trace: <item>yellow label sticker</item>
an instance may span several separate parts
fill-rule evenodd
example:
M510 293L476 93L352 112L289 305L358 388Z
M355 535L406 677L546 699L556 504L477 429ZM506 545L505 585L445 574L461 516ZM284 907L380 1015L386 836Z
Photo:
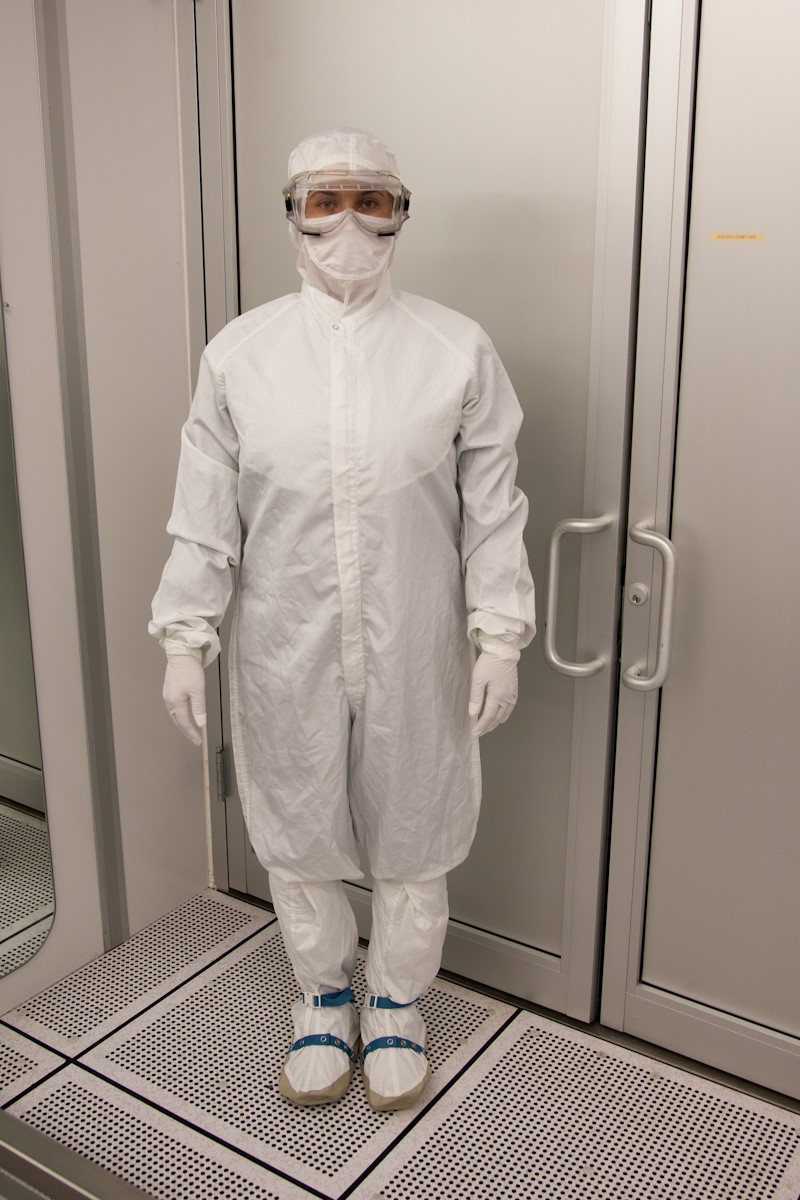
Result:
M736 233L736 232L729 233L725 232L712 232L711 239L715 241L757 242L763 241L765 236L763 233L747 232Z

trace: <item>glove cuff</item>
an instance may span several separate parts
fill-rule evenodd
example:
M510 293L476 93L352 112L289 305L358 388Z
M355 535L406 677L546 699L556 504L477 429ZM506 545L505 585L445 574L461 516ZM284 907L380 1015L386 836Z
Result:
M477 629L476 634L476 640L482 653L488 653L498 658L505 659L516 662L520 659L520 651L514 642L510 642L499 636L486 634L483 630Z
M159 642L165 651L168 660L184 657L190 657L195 659L202 664L204 657L204 650L199 647L191 647L176 639L165 638Z

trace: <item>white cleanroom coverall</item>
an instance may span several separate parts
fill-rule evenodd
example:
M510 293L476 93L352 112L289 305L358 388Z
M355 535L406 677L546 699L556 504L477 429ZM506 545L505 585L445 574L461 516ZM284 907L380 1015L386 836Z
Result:
M366 132L347 128L309 137L291 154L285 198L303 289L236 319L209 344L201 364L197 392L183 436L175 504L168 528L176 540L153 605L151 628L170 658L163 695L175 722L196 743L205 716L202 667L219 653L216 630L231 595L231 563L240 566L230 658L232 726L238 776L251 843L270 876L270 892L302 996L291 1009L295 1034L278 1086L295 1103L328 1103L345 1094L359 1037L366 1048L361 1072L372 1107L397 1108L415 1102L428 1076L425 1023L415 1002L437 975L448 918L446 873L466 856L475 831L480 793L478 736L509 715L516 698L516 658L534 633L533 588L521 539L528 505L514 484L520 407L489 339L473 321L430 301L393 290L387 274L410 200L388 148ZM360 1021L350 989L357 949L356 921L339 880L360 877L359 848L366 850L373 873L373 922Z
M310 286L238 317L213 339L203 356L195 399L183 433L175 502L168 530L176 540L153 605L153 634L203 648L206 664L219 653L217 631L231 594L230 564L240 565L230 657L232 724L237 773L250 840L262 864L284 880L360 878L357 843L365 848L375 877L423 880L443 875L465 859L474 835L480 798L478 742L468 712L474 651L468 634L508 635L523 647L534 634L533 588L522 539L528 504L514 484L521 408L489 339L472 320L429 300L393 290L386 277L367 303L348 316L339 301Z

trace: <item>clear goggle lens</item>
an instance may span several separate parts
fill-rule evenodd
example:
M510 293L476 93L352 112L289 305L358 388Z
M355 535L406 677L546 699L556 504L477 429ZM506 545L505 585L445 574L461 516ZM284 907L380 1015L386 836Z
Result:
M365 172L354 175L348 172L327 171L303 173L294 177L283 190L287 217L304 234L319 235L332 226L328 221L324 231L319 223L326 219L352 213L356 220L369 219L361 222L369 231L385 237L397 233L409 215L410 193L395 175ZM376 230L375 218L380 218L380 228Z

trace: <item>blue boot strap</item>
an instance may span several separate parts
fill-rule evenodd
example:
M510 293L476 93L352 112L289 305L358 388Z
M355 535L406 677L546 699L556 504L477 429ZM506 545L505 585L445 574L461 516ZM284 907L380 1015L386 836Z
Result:
M394 1035L375 1038L364 1046L361 1056L362 1063L370 1052L380 1049L408 1049L427 1057L423 1047L407 1038Z
M332 1034L311 1034L303 1037L294 1042L290 1048L290 1053L310 1046L322 1046L335 1048L346 1054L354 1064L357 1058L350 1046L342 1039Z
M369 1008L388 1009L398 1009L408 1007L418 1002L417 1000L403 1003L396 1002L387 997L379 996L372 994L367 994L364 999L364 1006Z
M355 999L352 989L348 987L340 991L325 994L305 993L300 993L305 1003L307 996L312 1002L311 1007L334 1007L343 1005L349 1003L354 1003Z

